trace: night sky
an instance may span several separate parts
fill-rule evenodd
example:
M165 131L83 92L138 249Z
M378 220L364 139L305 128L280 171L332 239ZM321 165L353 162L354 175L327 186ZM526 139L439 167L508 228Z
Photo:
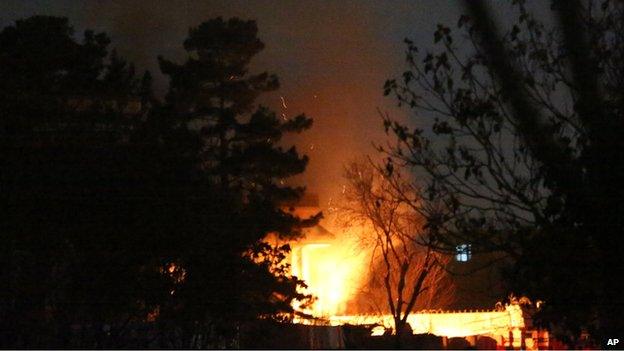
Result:
M155 76L156 90L161 96L166 89L166 81L158 70L156 56L162 55L168 58L183 59L182 43L190 27L217 16L258 20L260 38L265 42L266 48L253 62L252 71L267 70L277 74L281 81L281 89L260 101L289 116L304 112L315 120L313 129L293 139L299 148L311 157L307 172L300 180L313 192L320 193L323 206L341 193L343 164L357 156L375 153L371 146L372 141L382 142L384 133L377 108L390 113L396 118L405 118L406 111L396 109L394 99L383 97L382 87L385 80L404 71L404 38L409 37L422 47L430 47L436 24L441 23L454 27L461 10L458 2L424 1L147 1L122 0L118 1L46 1L3 0L0 4L0 25L7 26L17 19L37 14L44 15L66 16L79 34L86 28L107 32L112 40L112 46L141 69L149 69ZM280 97L284 98L287 108L283 109Z

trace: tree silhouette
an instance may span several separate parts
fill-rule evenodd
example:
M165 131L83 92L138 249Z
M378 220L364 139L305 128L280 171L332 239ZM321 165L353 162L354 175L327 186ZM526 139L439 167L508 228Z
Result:
M281 204L298 199L305 189L283 185L284 179L303 172L308 160L306 156L300 156L294 147L285 150L279 144L284 133L300 132L310 128L312 121L303 115L287 120L280 119L266 107L256 106L255 100L260 94L278 89L277 77L267 73L249 74L248 63L265 46L257 37L257 27L254 21L215 18L191 29L184 45L189 58L181 65L159 57L161 69L171 80L163 117L198 133L198 161L199 181L209 192L202 205L210 210L196 239L185 239L179 260L188 274L176 306L181 306L185 320L193 322L195 336L198 324L204 336L216 332L231 339L236 329L241 323L259 318L291 318L294 312L291 306L292 299L303 299L307 297L296 292L296 288L301 282L287 274L288 268L284 261L288 246L273 247L262 240L269 233L276 233L282 238L295 238L301 234L301 229L316 223L321 215L306 219L299 219L281 209Z
M283 122L266 108L253 106L256 95L277 87L275 78L263 75L245 77L247 63L262 47L254 22L212 20L191 31L187 46L192 57L182 66L161 59L163 71L171 77L171 88L165 103L156 100L151 92L149 72L138 78L135 68L114 51L108 52L109 37L86 30L83 40L78 43L66 18L35 16L15 23L0 32L0 111L2 159L1 168L2 199L8 208L3 212L0 278L4 288L0 294L0 346L20 348L75 348L174 347L179 348L235 346L237 327L261 319L283 320L293 318L292 299L309 299L296 291L301 281L291 276L284 258L289 246L272 247L261 240L269 233L277 233L285 238L296 237L304 227L314 224L320 215L309 219L298 219L281 210L282 201L297 199L305 190L281 185L283 178L303 172L308 161L293 148L285 150L278 146L283 133L307 130L312 121L302 116Z
M146 291L158 288L160 277L149 270L153 260L144 249L150 246L149 234L134 218L135 212L146 206L144 181L152 160L127 141L142 112L141 107L130 113L126 110L129 100L140 99L139 88L149 93L149 80L136 78L133 69L118 56L108 57L106 34L86 31L82 43L76 41L66 18L36 16L18 21L0 32L1 99L2 198L7 207L3 214L1 279L4 287L0 307L2 338L0 342L4 347L121 347L112 340L122 335L131 321L143 318L150 309L146 305Z
M617 253L624 246L621 237L621 183L623 172L621 133L624 127L621 116L622 48L622 5L614 2L554 2L552 7L560 26L550 27L538 21L526 8L523 1L514 1L517 19L501 37L487 8L481 1L465 2L471 16L462 16L456 24L467 40L457 42L447 26L439 25L434 37L437 49L421 58L415 45L408 40L407 60L410 68L400 80L388 80L385 92L432 121L427 129L411 129L386 117L385 126L397 136L400 146L380 148L392 156L392 163L415 168L423 181L420 185L430 201L418 207L427 217L439 249L452 250L457 244L472 243L474 250L506 252L514 261L507 274L510 289L547 301L537 317L562 337L576 338L582 329L589 330L598 341L623 328L617 316L622 307L621 282L613 278L622 274L622 265Z
M370 279L367 283L367 299L386 302L374 313L385 314L389 311L394 320L395 338L395 347L400 348L405 335L411 335L411 329L407 322L409 315L417 310L447 303L452 299L452 285L445 270L448 260L422 243L426 234L425 222L421 214L413 209L408 198L414 199L418 196L405 177L397 171L389 171L379 167L369 161L352 162L346 169L344 178L348 181L344 196L345 204L342 211L346 221L351 224L358 224L371 229L373 235L368 231L364 233L363 243L373 248L370 271Z

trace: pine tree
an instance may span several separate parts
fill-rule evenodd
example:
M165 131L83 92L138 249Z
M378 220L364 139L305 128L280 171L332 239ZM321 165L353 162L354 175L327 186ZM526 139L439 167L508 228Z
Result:
M289 246L273 247L262 240L269 233L276 233L283 238L295 238L301 234L301 229L317 222L321 215L301 220L280 208L283 203L296 200L303 194L304 188L283 185L284 179L302 173L308 162L307 156L300 156L295 147L285 149L279 144L284 133L299 133L311 127L312 121L303 114L288 120L281 119L267 107L257 106L254 101L262 93L274 91L279 87L277 76L265 72L257 74L249 73L248 66L252 58L264 48L264 44L258 39L256 23L235 18L225 21L221 18L216 18L191 29L184 45L189 58L181 65L159 57L162 72L170 78L170 87L166 99L166 118L184 129L197 131L200 140L198 164L202 186L210 196L202 206L212 211L202 233L191 234L186 242L193 243L180 257L193 258L186 261L185 269L189 271L186 293L183 304L191 310L201 310L209 315L209 319L199 319L206 324L230 327L244 321L261 317L280 318L293 313L290 301L305 298L296 292L296 286L302 282L289 276L284 260Z
M123 347L119 340L130 320L140 320L148 312L150 295L163 290L154 247L153 230L148 224L155 222L157 206L151 185L165 172L164 163L155 158L140 145L127 142L138 119L123 113L124 102L139 97L139 81L130 65L115 54L108 56L109 39L105 34L86 31L81 41L75 39L67 18L36 16L16 22L0 31L0 129L2 202L7 205L2 218L2 240L5 244L0 250L0 284L5 287L0 296L0 329L12 331L0 335L0 347L19 348ZM149 81L143 80L141 93L150 96Z

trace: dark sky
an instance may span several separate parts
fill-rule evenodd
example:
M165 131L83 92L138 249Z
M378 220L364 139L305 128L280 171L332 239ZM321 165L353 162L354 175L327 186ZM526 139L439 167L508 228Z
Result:
M182 44L189 27L218 16L258 20L260 38L265 42L266 48L253 63L254 70L267 70L279 75L281 82L280 92L264 98L263 102L281 112L280 96L285 98L287 115L304 112L315 120L313 129L295 139L297 146L312 158L303 180L311 191L320 193L324 205L341 193L343 164L356 156L374 152L370 142L383 140L383 130L377 107L402 119L406 112L395 109L393 99L383 97L382 87L385 80L404 71L404 38L409 37L422 47L430 47L436 23L446 23L453 28L462 9L456 1L364 1L360 0L312 1L178 1L172 0L154 1L122 0L98 1L42 0L38 1L4 0L0 3L0 25L5 26L17 19L37 14L67 16L78 33L87 28L107 32L112 39L112 46L140 68L148 69L156 75L157 89L164 90L167 83L157 70L156 57L162 55L168 58L183 58Z

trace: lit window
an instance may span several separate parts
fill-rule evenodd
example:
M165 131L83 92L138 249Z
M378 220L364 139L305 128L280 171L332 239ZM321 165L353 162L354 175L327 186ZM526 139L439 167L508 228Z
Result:
M463 244L456 246L456 261L463 262L467 262L471 257L471 245L469 244Z

